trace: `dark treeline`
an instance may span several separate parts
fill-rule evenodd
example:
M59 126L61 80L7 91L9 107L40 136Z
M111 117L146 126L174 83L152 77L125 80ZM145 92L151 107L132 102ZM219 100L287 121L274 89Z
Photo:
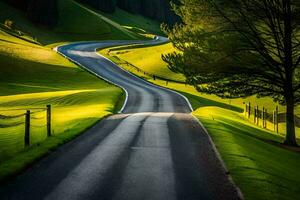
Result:
M161 22L164 22L170 25L172 25L180 20L180 18L172 11L170 3L171 0L79 0L80 2L85 3L91 6L96 9L100 10L104 12L112 13L115 11L116 7L118 7L131 13L135 14L139 14L149 18L157 20ZM176 0L175 2L176 4L180 1Z
M37 24L50 27L54 27L57 23L58 19L58 15L57 0L6 0L6 2L15 7L21 10L23 10L31 21Z
M172 25L181 19L172 11L170 3L172 0L78 0L78 1L86 4L96 9L109 13L113 13L116 9L118 7L127 11L134 14L139 14L149 18L153 19ZM21 10L23 10L31 21L37 24L46 26L53 27L57 24L58 19L58 15L57 0L4 0L9 4ZM178 2L178 0L173 0L173 2Z

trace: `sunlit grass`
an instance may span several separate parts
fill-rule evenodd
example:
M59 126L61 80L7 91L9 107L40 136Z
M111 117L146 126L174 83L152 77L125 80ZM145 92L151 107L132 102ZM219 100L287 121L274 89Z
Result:
M52 65L58 65L64 67L75 67L75 65L69 62L69 61L53 52L51 49L37 45L36 45L29 43L22 43L25 45L20 45L20 43L16 44L12 43L8 40L9 41L0 41L0 55L3 61L4 58L5 60L4 56L10 56L6 59L23 59L29 62L40 63ZM15 61L11 60L12 64L13 62L18 63L19 61ZM11 70L15 70L12 67ZM10 69L6 69L7 72Z
M43 47L29 43L23 42L7 37L3 34L5 41L0 41L0 182L20 171L37 159L81 133L96 122L106 116L116 112L116 107L122 95L122 90L105 82L81 69L49 48ZM24 126L25 118L24 114L26 110L31 110L30 147L24 148ZM52 137L47 139L46 122L46 113L44 109L48 104L52 106ZM9 116L19 116L14 118L9 118ZM44 108L37 110L35 108Z
M121 60L113 60L116 62L122 63L122 61L126 61L144 71L157 76L168 79L180 81L184 82L185 80L184 76L173 72L168 68L166 63L162 60L161 55L173 52L174 50L173 46L169 43L167 44L144 48L134 48L119 50L124 48L114 48L107 50L101 50L100 53L110 57L117 57Z
M199 118L206 128L211 136L228 168L229 171L237 185L240 187L246 199L260 200L269 199L297 199L300 191L299 184L300 170L299 172L300 162L300 158L299 153L292 152L274 145L273 142L282 142L282 137L273 133L257 127L248 123L241 114L228 110L217 107L203 107L196 110L193 114Z
M97 90L75 90L52 92L33 93L4 96L0 96L0 114L7 116L21 115L27 109L31 110L32 113L39 112L36 114L32 114L31 126L32 136L32 144L43 141L46 136L46 119L45 110L36 110L33 108L45 108L46 105L52 105L52 130L54 135L61 134L72 129L79 124L83 127L88 127L104 116L108 115L114 112L114 106L121 92L120 89L110 86L105 86L105 88ZM3 128L0 128L0 144L1 148L0 152L0 160L2 160L13 155L17 152L23 150L24 144L24 123L25 117L23 116L16 119L0 119L0 124L13 124L21 122L22 124L15 126ZM25 110L7 111L3 111L7 109L23 109Z

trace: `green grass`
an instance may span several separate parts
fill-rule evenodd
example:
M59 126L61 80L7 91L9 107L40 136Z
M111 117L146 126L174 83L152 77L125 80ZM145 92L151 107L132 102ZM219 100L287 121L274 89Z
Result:
M51 50L46 48L13 44L5 42L0 42L0 88L1 92L0 101L0 110L11 109L21 109L36 107L43 107L47 104L53 105L53 117L54 133L59 134L72 129L80 123L84 127L89 126L100 118L113 112L115 103L121 94L121 90L104 82L80 69ZM2 137L7 139L0 141L1 150L0 161L12 155L16 152L22 149L23 137L23 125L16 127L9 127L1 130ZM32 135L35 136L40 134L45 135L45 129L33 128ZM2 111L1 114L6 115L18 115L21 111L7 112ZM33 120L32 123L38 125L45 124L45 120ZM37 113L35 117L40 118L44 118L45 113ZM36 139L37 142L44 139L44 137ZM35 51L35 55L30 53Z
M246 199L260 200L269 199L291 199L289 200L297 199L300 191L300 170L300 157L299 153L292 152L274 145L273 143L282 141L282 137L273 134L265 130L249 124L247 120L245 120L241 114L228 110L217 107L203 107L196 110L193 114L201 121L208 131L217 147L229 171L235 182L241 189Z
M163 33L160 28L160 23L154 20L149 19L144 17L140 15L132 14L125 11L117 8L115 12L116 13L111 14L102 12L101 14L114 21L121 25L123 27L129 30L129 31L144 35L145 34L149 34L163 35Z
M263 105L269 110L274 109L275 105L270 98L259 98L253 97L245 99L222 99L214 95L200 94L191 86L179 83L169 82L162 80L153 80L153 78L138 71L134 68L125 64L125 60L144 70L150 71L156 75L167 69L165 64L155 65L147 64L155 60L159 60L162 53L166 53L166 48L161 48L161 54L157 52L160 46L135 49L129 49L130 54L147 52L142 58L126 56L127 52L123 47L121 51L125 54L118 54L118 50L112 54L107 55L108 50L102 50L101 53L111 58L122 67L127 70L155 84L175 90L181 93L187 97L191 103L195 111L193 113L204 125L208 131L217 147L218 150L236 184L240 187L244 195L247 200L282 199L297 200L300 190L299 186L300 180L300 154L282 147L281 143L284 139L284 124L280 124L280 134L258 127L245 118L243 111L245 102L251 101L252 105ZM268 128L272 129L272 124L268 122ZM300 138L300 131L297 127L298 138ZM285 111L283 107L280 107L281 111ZM299 107L296 112L299 113ZM122 60L118 57L122 56ZM171 72L169 76L173 76ZM300 139L297 140L300 144Z
M69 0L72 4L76 6L76 7L72 13L78 13L78 10L82 10L84 12L83 17L87 14L92 16L99 21L100 20L101 22L106 24L110 30L111 31L103 35L104 36L100 39L114 39L118 40L123 39L135 39L147 39L147 34L142 34L138 32L134 31L131 30L126 27L124 27L117 21L113 20L119 17L110 18L105 16L99 11L95 10L88 6L80 4L73 0ZM80 18L77 16L75 17L70 17L70 19L66 24L76 23L76 24L80 24L81 23L77 23L77 19ZM82 20L87 24L88 27L92 27L96 24L94 23L86 23L90 21L90 19L85 19L87 20ZM119 11L109 16L112 16L118 15ZM64 15L69 14L64 12L62 9L61 13L65 13ZM134 17L127 15L123 17ZM65 16L60 17L64 19ZM66 6L70 8L70 5ZM61 0L59 0L63 2L65 1ZM76 22L73 20L76 19Z
M73 138L102 118L117 111L116 107L120 106L122 99L122 90L101 80L81 69L62 57L51 49L30 43L18 38L8 35L4 32L0 32L0 78L0 178L0 182L20 171L34 161L47 153L61 144ZM8 118L3 116L22 115L26 109L39 108L44 108L48 104L52 105L52 111L53 137L46 140L46 113L42 110L32 110L31 128L31 134L30 138L32 146L29 148L24 148L24 116L20 116L16 118Z
M173 46L170 43L162 45L156 46L152 46L145 48L140 48L124 47L120 47L108 49L101 50L100 53L103 54L119 64L126 61L144 71L151 74L167 79L184 82L185 80L184 76L180 74L172 72L167 66L167 65L161 58L162 52L164 54L173 52L174 50Z

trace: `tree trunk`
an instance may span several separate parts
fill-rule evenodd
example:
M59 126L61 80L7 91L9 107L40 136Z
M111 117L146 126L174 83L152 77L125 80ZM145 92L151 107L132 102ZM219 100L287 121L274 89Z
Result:
M285 68L286 82L285 89L286 111L286 133L285 144L293 146L297 146L296 138L295 133L294 110L294 96L293 77L293 73L294 73L293 69L292 48L292 31L291 16L292 18L291 9L291 0L285 0L284 2L283 0L284 12L284 46L285 62L284 64Z
M295 130L294 113L294 103L293 98L290 97L286 102L287 103L286 108L286 136L284 144L286 144L292 146L297 146L296 138L295 134Z

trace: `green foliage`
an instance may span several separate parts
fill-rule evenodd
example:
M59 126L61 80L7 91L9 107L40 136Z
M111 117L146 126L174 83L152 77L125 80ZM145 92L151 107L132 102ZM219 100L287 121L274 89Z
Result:
M300 83L299 68L300 64L299 21L300 17L297 13L300 9L298 1L258 1L254 0L248 1L236 0L232 1L202 0L183 0L183 6L177 8L177 12L182 18L185 24L177 26L171 30L165 29L174 46L181 52L164 55L163 60L167 62L172 70L183 73L189 82L195 86L198 91L229 98L245 97L255 95L259 97L271 97L281 104L287 106L287 138L286 142L295 145L294 128L294 105L300 104Z

